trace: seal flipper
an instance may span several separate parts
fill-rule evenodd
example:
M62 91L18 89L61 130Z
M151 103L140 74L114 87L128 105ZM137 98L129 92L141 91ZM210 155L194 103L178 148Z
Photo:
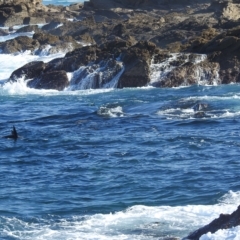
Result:
M15 140L16 138L17 140L18 136L15 126L13 126L12 135Z
M15 126L13 126L13 129L11 133L13 134L5 136L3 137L5 138L11 138L16 140L18 137L18 136Z

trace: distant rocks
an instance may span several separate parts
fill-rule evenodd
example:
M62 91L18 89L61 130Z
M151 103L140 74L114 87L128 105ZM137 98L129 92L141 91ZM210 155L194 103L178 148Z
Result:
M227 229L238 226L240 225L240 207L239 205L238 209L231 214L220 214L219 218L216 219L207 225L199 229L187 236L184 240L197 240L203 235L208 233L209 232L214 233L221 229Z
M41 0L4 0L0 0L0 25L7 27L10 27L15 25L32 24L43 24L47 23L51 19L57 18L64 19L68 17L72 18L76 16L76 12L82 8L76 8L75 7L73 11L72 8L68 8L61 6L55 6L51 5L47 6L43 5Z
M70 36L60 37L46 33L36 31L38 32L33 35L33 37L21 36L0 43L0 47L2 51L2 53L8 54L13 53L18 53L22 52L29 51L34 54L40 54L40 53L45 51L46 55L61 52L66 52L71 51L76 48L82 46Z

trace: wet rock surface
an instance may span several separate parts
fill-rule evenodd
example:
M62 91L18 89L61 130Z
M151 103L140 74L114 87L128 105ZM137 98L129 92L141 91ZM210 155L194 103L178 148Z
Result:
M214 233L219 230L222 229L226 229L238 226L240 225L240 207L239 205L238 209L231 214L220 214L219 218L216 219L207 225L199 229L192 233L183 240L197 240L203 235L209 232Z
M39 1L20 1L1 0L0 5L0 25L5 26L11 26L24 23L28 25L17 30L18 33L34 32L33 37L23 36L0 43L2 53L12 53L29 51L33 54L40 54L45 51L49 54L56 53L60 51L69 52L63 59L57 59L48 63L42 75L51 70L72 72L85 65L96 64L103 60L118 59L124 64L124 70L119 79L117 87L121 88L128 87L139 87L149 85L157 87L175 87L202 83L207 84L226 84L240 82L239 66L240 60L240 22L237 17L240 3L233 1L222 1L218 0L206 1L202 0L194 1L178 1L170 0L167 5L165 0L154 1L150 0L139 1L111 0L91 0L82 4L74 4L66 7L49 5L45 6ZM186 59L186 54L206 54L203 60ZM161 73L159 78L152 81L152 74L157 68L158 64ZM182 56L178 58L170 61L172 52ZM3 29L2 35L12 33ZM36 23L46 23L41 28ZM154 71L152 65L153 61L156 67ZM90 48L82 47L91 44Z

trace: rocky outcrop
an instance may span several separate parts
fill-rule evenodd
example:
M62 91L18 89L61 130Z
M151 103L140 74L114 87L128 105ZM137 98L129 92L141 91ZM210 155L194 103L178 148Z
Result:
M34 31L33 37L20 37L0 43L1 53L12 53L29 51L33 54L50 54L62 51L68 52L65 57L46 63L40 73L33 77L35 83L42 80L42 75L56 71L63 71L73 73L81 68L87 67L79 76L85 76L88 71L90 76L94 70L102 73L95 74L95 83L90 86L98 87L102 86L111 80L104 80L102 85L99 75L107 74L112 63L113 68L112 75L120 74L117 87L121 88L128 87L138 87L150 85L157 87L175 87L196 84L226 84L240 81L240 56L239 52L240 42L240 34L239 27L232 27L240 25L236 17L229 18L225 13L228 7L237 13L238 2L232 1L212 0L211 2L203 0L196 1L190 0L160 0L156 1L150 0L139 0L135 1L123 0L91 0L83 5L75 4L67 7L59 6L42 6L41 2L34 2L28 3L37 5L35 10L30 10L27 1L23 3L19 0L12 3L8 0L3 2L0 6L0 16L7 16L3 22L4 26L11 18L20 18L29 25L16 31L21 32ZM39 22L41 17L47 24L41 28L35 25L28 24ZM194 58L198 58L197 54L205 54L203 59L194 61ZM155 71L159 71L159 77L152 80ZM75 83L80 84L82 77L78 77ZM74 21L68 21L65 17L73 17ZM174 60L172 53L180 55ZM106 69L106 73L102 72L101 66ZM17 19L17 23L21 24L21 20Z
M27 83L28 87L38 89L54 89L60 91L64 90L69 84L69 79L68 81L67 73L64 71L53 71L42 74L40 77L35 78Z
M6 53L6 54L10 53L23 52L28 50L32 52L39 48L40 45L39 42L33 39L26 36L19 36L19 37L7 41L2 43L0 43L0 48L2 49L2 53Z
M17 53L22 52L29 51L34 54L39 54L43 52L47 52L44 54L51 54L61 52L67 52L81 46L81 45L74 40L71 36L60 37L45 33L36 31L38 32L34 34L32 38L26 36L22 36L0 43L0 48L2 52L7 54L12 53Z
M153 55L157 50L155 44L148 42L139 42L135 45L131 47L131 43L122 41L116 41L100 46L102 47L92 46L88 46L76 49L73 51L66 54L64 58L54 59L48 63L38 62L34 62L27 64L13 72L8 81L15 81L19 78L24 78L24 80L32 79L28 84L28 86L36 88L47 89L51 88L61 90L67 86L65 75L66 72L72 72L79 71L80 67L85 67L86 69L74 79L74 84L81 84L81 81L86 78L87 74L93 73L97 68L105 70L98 73L94 74L95 78L94 79L95 83L90 86L96 88L97 88L107 84L109 82L123 69L122 65L124 66L124 70L119 80L117 87L131 87L144 86L149 83L150 79L149 75L151 59ZM56 83L57 76L61 76L59 82ZM118 61L114 60L120 56ZM51 80L52 77L54 80L54 84ZM49 84L46 83L50 80Z
M171 87L188 86L196 84L206 84L211 85L218 84L221 82L218 75L219 67L220 66L216 63L210 63L206 61L199 63L195 64L191 62L187 62L180 66L175 68L170 72L160 81L154 84L154 86L159 87Z
M48 6L43 5L41 0L0 0L0 26L4 26L9 27L16 25L31 24L43 24L49 22L54 19L60 19L73 18L77 16L79 11L81 10L80 5L83 6L80 3L77 8L73 8L67 7L50 5Z
M216 219L207 225L197 230L186 237L185 240L197 240L203 235L209 232L214 233L221 229L227 229L238 226L240 225L240 207L239 205L238 209L231 214L220 214L219 218Z
M190 48L187 49L187 51L193 51L208 54L208 58L210 62L215 62L219 64L219 78L221 79L221 83L226 84L231 83L235 83L240 81L240 76L239 72L240 70L239 66L240 62L240 26L223 32L219 34L214 30L212 29L209 30L208 34L202 34L201 38L198 38L190 42Z
M156 49L156 45L150 42L142 42L142 41L131 47L122 53L122 61L124 62L125 66L125 70L119 80L118 85L119 88L126 87L139 87L146 86L150 81L150 62Z
M0 25L6 26L10 26L23 24L26 23L26 24L33 23L33 18L32 21L30 20L31 15L39 11L43 11L47 9L43 6L39 0L1 0L0 3ZM45 23L45 20L39 18L35 18L35 20L39 23Z
M44 62L40 61L36 61L26 64L20 68L14 71L11 75L9 79L9 81L14 82L18 80L20 78L24 78L24 80L31 79L32 79L41 75L41 74L45 68L46 64Z
M101 0L103 1L95 0L90 0L89 2L85 2L85 7L90 7L100 9L106 9L122 7L123 8L136 8L134 9L141 8L150 9L170 4L173 5L187 5L189 4L204 3L209 1L199 0L177 0L179 1L173 0Z

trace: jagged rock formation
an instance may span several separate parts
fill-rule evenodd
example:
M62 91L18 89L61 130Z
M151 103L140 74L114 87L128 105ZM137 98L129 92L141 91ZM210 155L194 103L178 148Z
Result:
M49 22L44 27L40 28L36 25L27 25L17 32L35 31L33 37L20 37L0 43L1 53L14 53L28 50L33 54L39 54L47 50L48 54L60 51L70 52L63 58L55 60L45 65L38 75L33 77L35 84L29 84L35 88L41 80L47 81L44 75L52 71L61 71L61 73L48 76L63 76L62 86L67 86L65 82L66 78L62 71L70 72L74 74L74 83L82 86L80 76L85 82L87 71L95 76L91 87L96 88L104 86L110 81L110 76L121 74L115 87L138 87L151 84L156 87L176 87L182 85L188 85L204 83L209 84L225 84L233 82L240 82L240 43L240 33L239 28L240 20L237 20L240 0L200 0L196 1L190 0L157 0L91 0L83 5L77 3L67 7L44 6L37 0L31 2L20 0L15 1L5 0L0 7L0 23L5 26L11 26L15 24L43 22ZM76 71L85 65L86 69L77 75ZM15 71L9 79L15 81L14 75L18 76ZM198 60L199 56L195 54L204 54L204 59ZM74 21L67 21L68 17L74 18ZM159 71L159 76L154 75L154 71ZM92 47L81 47L91 43ZM177 53L178 57L174 58L172 53ZM25 69L33 67L28 65L23 67ZM40 86L49 88L46 84ZM2 31L3 36L7 31ZM53 84L58 89L63 89ZM107 77L107 71L111 73ZM117 57L121 62L116 61ZM112 71L109 70L112 65Z

